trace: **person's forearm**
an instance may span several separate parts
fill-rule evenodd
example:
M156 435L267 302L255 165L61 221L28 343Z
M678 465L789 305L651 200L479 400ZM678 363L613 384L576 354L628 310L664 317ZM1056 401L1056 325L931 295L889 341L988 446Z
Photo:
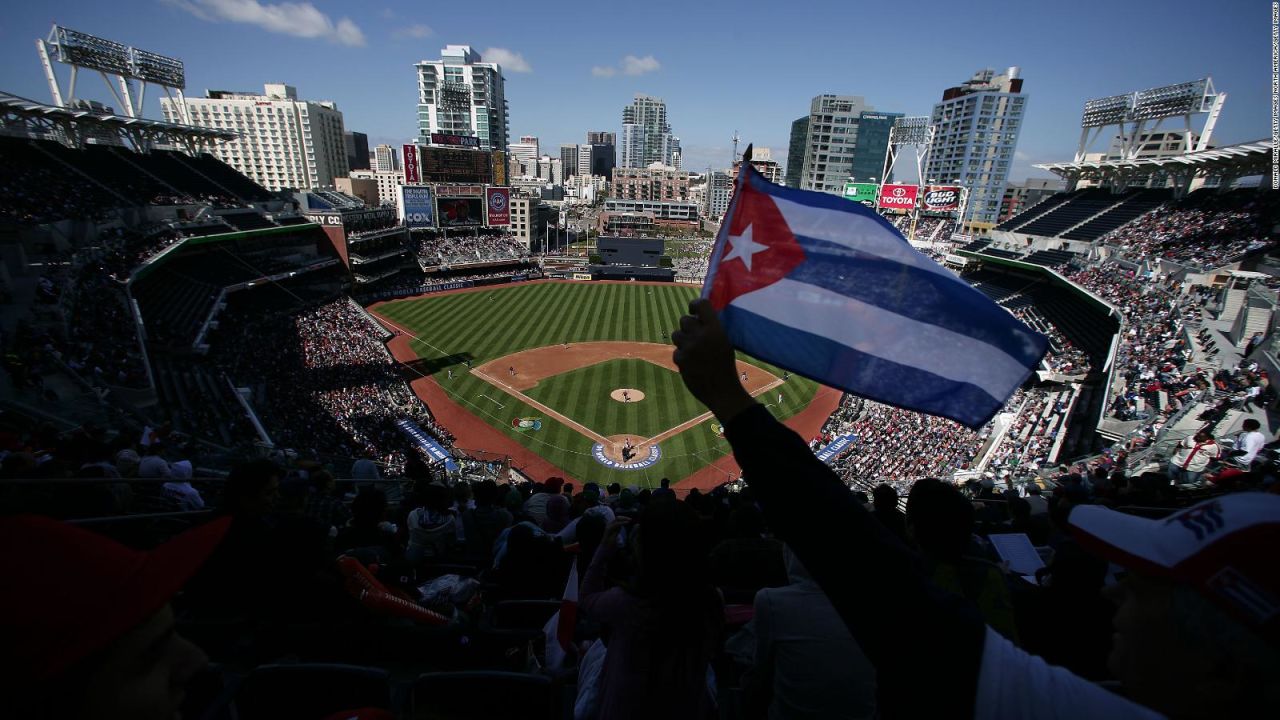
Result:
M984 628L981 618L959 598L940 592L928 581L915 556L861 507L837 476L814 456L800 436L784 427L762 407L757 405L739 411L725 422L727 439L774 532L787 542L830 599L859 645L877 668L878 682L887 713L905 716L962 717L972 714ZM919 679L929 678L930 692L920 692ZM886 612L902 622L885 622Z

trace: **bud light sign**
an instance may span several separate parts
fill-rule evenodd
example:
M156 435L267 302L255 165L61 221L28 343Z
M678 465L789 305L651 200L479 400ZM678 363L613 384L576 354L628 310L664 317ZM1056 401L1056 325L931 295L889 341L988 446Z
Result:
M430 186L401 186L401 201L400 205L401 215L407 228L426 228L434 226L433 209Z
M919 186L915 185L895 184L886 184L881 187L878 206L882 209L889 209L907 211L914 209L918 195Z
M924 195L922 209L929 211L953 211L958 209L960 201L960 188L955 186L930 186Z

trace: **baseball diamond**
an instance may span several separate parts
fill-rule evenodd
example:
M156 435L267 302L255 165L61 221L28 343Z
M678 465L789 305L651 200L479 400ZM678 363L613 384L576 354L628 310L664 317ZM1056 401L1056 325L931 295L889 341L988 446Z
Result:
M458 438L459 448L516 457L532 453L550 465L548 470L586 481L656 484L663 476L678 481L724 459L730 446L712 427L711 415L685 388L672 361L669 334L698 289L683 285L546 281L433 295L372 305L369 310L402 338L391 342L392 353L413 373L412 387L423 397L441 392L459 412L437 402L431 403L439 418ZM742 355L737 363L747 388L782 419L805 410L819 385L795 375L783 382L783 371ZM622 436L633 438L634 458L650 458L650 446L661 446L654 461L632 471L618 467ZM610 396L620 389L637 390L643 402L618 402ZM597 444L609 462L598 461Z

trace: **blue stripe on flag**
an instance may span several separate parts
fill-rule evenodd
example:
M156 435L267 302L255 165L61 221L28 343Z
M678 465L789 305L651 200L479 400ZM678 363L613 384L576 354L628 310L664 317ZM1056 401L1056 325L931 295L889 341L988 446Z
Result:
M953 275L936 273L863 253L830 242L797 236L806 253L806 260L787 277L792 280L821 287L914 320L944 328L998 348L1027 365L1037 365L1047 346L1047 339L1031 330L1004 309L994 303L979 291Z
M949 417L974 429L980 428L1002 408L1004 403L973 384L956 381L864 353L823 337L790 327L729 304L722 314L731 341L735 346L814 380L846 389L866 398L911 410ZM1025 381L1035 367L1029 367L1017 385Z

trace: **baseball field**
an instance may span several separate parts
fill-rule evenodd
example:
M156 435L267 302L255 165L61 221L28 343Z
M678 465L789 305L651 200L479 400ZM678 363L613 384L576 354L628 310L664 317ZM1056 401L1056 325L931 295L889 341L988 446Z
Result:
M459 448L502 455L502 445L517 444L573 478L654 487L663 476L676 482L723 458L730 451L714 419L685 388L671 357L670 333L698 290L694 286L663 284L569 282L537 282L471 290L384 303L370 309L406 338L414 359L406 363L417 377L429 377L456 406L502 435L484 447L469 447L460 433ZM779 418L786 419L809 405L818 387L815 383L741 355L738 364L745 386Z

